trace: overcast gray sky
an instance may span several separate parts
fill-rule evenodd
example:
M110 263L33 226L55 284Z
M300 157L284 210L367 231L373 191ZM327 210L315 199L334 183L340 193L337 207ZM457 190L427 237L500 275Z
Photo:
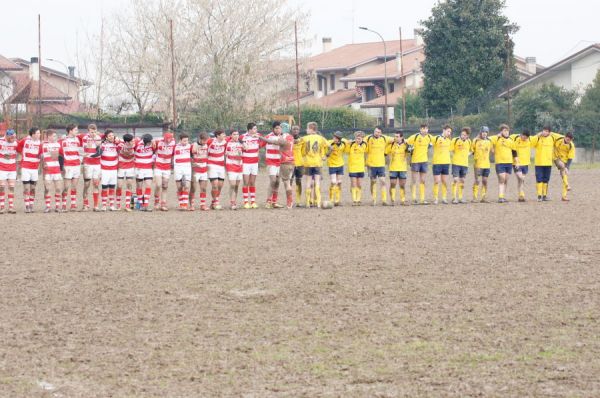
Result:
M27 59L37 54L37 14L42 14L43 58L56 58L67 64L74 64L77 38L82 42L86 32L99 32L101 14L107 16L128 4L126 0L3 0L0 8L3 18L0 45L0 54L9 57L19 57ZM506 13L511 20L519 25L520 29L515 38L517 56L536 56L539 63L547 66L569 54L594 42L600 42L600 30L597 23L600 7L600 0L508 0ZM314 41L312 52L321 51L321 37L332 37L334 47L347 43L378 40L372 33L358 30L358 26L365 26L378 31L388 40L398 39L398 27L402 25L404 37L410 38L420 21L427 18L436 0L289 0L290 4L303 7L311 13L309 35ZM57 69L64 68L58 64L54 64Z

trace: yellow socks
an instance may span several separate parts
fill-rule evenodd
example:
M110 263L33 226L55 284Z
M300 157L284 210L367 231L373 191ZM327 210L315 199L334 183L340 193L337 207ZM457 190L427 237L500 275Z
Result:
M336 203L340 203L341 201L341 185L337 185L335 191L335 201Z
M396 190L395 188L391 188L390 190L390 194L392 202L395 202L396 200Z
M463 183L459 183L458 186L458 194L459 200L463 200L463 193L464 185Z
M452 194L453 200L456 200L457 198L457 183L453 182L452 185Z
M477 184L473 185L473 198L474 200L478 200L479 198L479 186L480 185Z
M433 190L433 194L434 200L437 200L439 196L439 185L438 183L434 183Z
M539 196L543 196L543 183L536 183L536 187L537 195Z
M447 198L447 186L444 182L442 185L442 199L446 200Z
M321 202L321 191L320 186L321 185L317 184L315 186L315 201L317 206L320 206Z
M382 202L387 202L387 190L386 188L382 188L381 190L381 194Z
M334 200L334 194L335 186L333 185L332 184L329 188L329 200L332 201Z
M543 194L541 195L546 196L548 195L548 183L543 183Z
M401 187L400 190L400 198L401 202L405 202L406 198L405 196L406 196L405 188L403 187Z
M416 185L413 184L411 187L411 192L413 201L416 201L417 196L416 193Z
M425 185L424 183L420 183L419 187L420 201L423 202L425 201Z
M306 188L305 190L306 200L306 206L309 207L310 207L312 199L312 191L310 188Z
M481 191L481 198L484 199L485 199L487 192L487 188L486 186L482 186Z
M371 184L371 190L372 200L375 201L377 200L377 189L376 184Z
M301 202L302 192L301 187L297 185L296 186L296 199L297 203L299 203Z

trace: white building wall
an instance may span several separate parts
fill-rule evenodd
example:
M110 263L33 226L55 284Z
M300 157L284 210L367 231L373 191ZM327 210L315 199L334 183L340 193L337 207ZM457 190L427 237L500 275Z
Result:
M592 83L600 69L600 52L594 52L586 57L572 63L571 68L571 76L572 88L578 90L579 94L583 94L586 88Z

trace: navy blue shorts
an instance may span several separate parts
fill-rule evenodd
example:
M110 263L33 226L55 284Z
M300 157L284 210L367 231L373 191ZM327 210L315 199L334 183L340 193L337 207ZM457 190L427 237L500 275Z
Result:
M520 172L524 175L526 175L528 174L529 166L520 166L515 168L515 172Z
M535 170L536 182L539 183L549 183L551 175L552 167L553 166L535 166Z
M468 166L452 165L452 173L453 177L464 178L465 178L468 173Z
M489 177L491 170L490 168L477 168L476 171L476 175L478 176L485 177Z
M304 174L304 167L302 166L296 166L294 169L294 177L297 179L301 179Z
M427 173L428 167L428 163L426 162L423 162L419 163L412 163L411 166L411 171L414 172L423 173Z
M357 172L355 173L349 173L349 177L354 178L364 178L365 174L364 172Z
M370 178L374 179L380 177L385 177L385 166L381 167L369 167L369 172Z
M432 165L432 171L434 176L445 175L447 175L446 176L450 174L450 165L448 164L436 164Z
M344 167L342 166L338 166L340 167L329 167L328 171L329 173L329 175L343 175L344 173Z
M513 170L513 165L511 164L497 164L495 165L496 173L499 174L505 173L511 175Z
M407 179L407 172L403 171L391 171L389 172L390 176L390 179Z
M321 168L319 167L304 167L304 174L307 176L314 176L321 175Z

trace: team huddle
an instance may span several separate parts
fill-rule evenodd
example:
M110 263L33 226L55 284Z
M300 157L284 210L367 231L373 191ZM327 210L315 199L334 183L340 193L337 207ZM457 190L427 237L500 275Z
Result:
M265 208L340 206L344 168L348 170L353 207L362 205L362 182L367 174L370 181L371 205L427 204L425 184L429 168L429 157L432 147L433 203L466 203L464 193L471 155L474 171L473 202L488 202L487 189L493 159L498 180L498 203L505 203L509 176L514 172L517 180L518 202L526 201L524 188L533 152L537 195L537 201L549 201L548 188L553 164L558 168L563 182L562 201L568 201L570 165L576 154L572 133L563 135L552 132L549 126L534 136L527 131L511 135L508 126L501 124L498 135L492 135L485 125L473 140L468 126L453 138L451 126L445 126L440 135L431 135L427 125L421 125L420 132L405 138L402 130L388 137L378 127L368 136L359 130L350 141L337 132L328 140L318 133L317 123L309 122L304 136L298 126L289 127L274 121L271 133L262 136L254 123L249 123L245 133L234 131L227 136L223 130L217 130L210 136L202 131L193 143L189 134L181 133L177 138L169 131L158 139L146 134L139 138L128 133L119 138L109 128L102 135L92 123L84 134L73 124L66 127L66 135L59 137L56 131L31 128L27 137L17 141L15 131L9 130L0 139L0 213L15 213L14 194L19 164L25 212L33 212L40 167L43 173L45 212L88 211L150 211L155 210L168 211L167 196L171 174L175 180L179 210L220 210L222 190L227 179L229 209L238 210L239 188L242 184L242 208L256 209L256 182L262 148L269 181ZM325 163L330 177L329 201L322 201L321 186ZM83 175L82 208L78 204L78 183ZM406 197L408 170L411 174L411 202ZM285 205L278 204L281 183L286 194Z

